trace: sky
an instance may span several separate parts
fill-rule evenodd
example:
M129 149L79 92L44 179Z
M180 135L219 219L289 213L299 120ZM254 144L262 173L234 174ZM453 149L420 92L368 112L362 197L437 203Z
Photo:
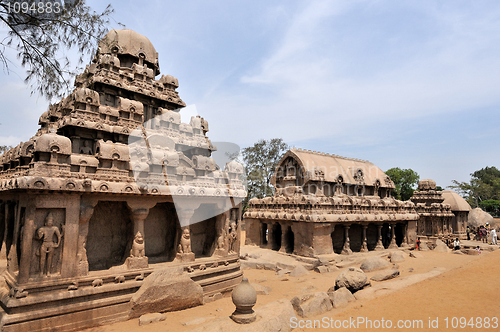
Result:
M148 37L158 51L161 73L178 77L180 97L209 122L209 138L213 141L233 142L242 147L250 146L260 139L283 138L290 146L367 160L384 170L394 167L411 168L423 178L433 178L442 188L451 185L453 180L469 182L471 173L487 166L500 166L500 2L496 1L270 1L191 0L187 1L111 1L114 11L109 28L120 28L118 22ZM10 72L0 71L0 145L15 145L32 137L38 128L38 118L50 104L42 97L32 96L23 81L24 72L12 53ZM96 11L103 11L107 1L86 1ZM1 28L0 36L7 32ZM190 118L183 116L184 123Z

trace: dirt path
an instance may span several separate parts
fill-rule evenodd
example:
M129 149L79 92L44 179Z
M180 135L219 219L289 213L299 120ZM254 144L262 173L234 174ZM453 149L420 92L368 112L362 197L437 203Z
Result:
M429 331L446 331L444 318L448 317L450 331L453 317L500 317L500 283L497 279L500 275L500 250L490 253L484 253L479 256L459 255L449 253L421 252L424 258L408 258L398 266L402 277L427 272L436 267L446 268L446 272L434 278L423 281L391 294L381 296L376 299L353 303L343 310L333 310L313 319L320 320L324 317L328 320L347 320L351 317L365 317L372 320L390 319L395 325L398 320L422 320L425 328L414 330ZM244 270L244 274L251 282L272 288L269 295L259 295L256 307L283 298L291 299L294 295L314 291L326 291L333 285L339 272L320 274L312 272L303 277L277 276L274 271L260 270ZM205 305L181 311L166 313L167 317L165 321L145 326L139 326L137 319L85 330L89 332L111 332L136 331L140 332L159 331L187 331L198 325L181 325L198 318L227 317L235 310L230 297L228 297ZM432 320L439 319L437 329L428 329L429 316ZM297 328L293 331L302 331L327 330L322 329ZM377 331L385 329L369 329L355 329L361 331ZM391 331L404 330L392 326ZM478 330L467 327L463 331ZM485 330L500 330L500 327L496 329L489 328Z

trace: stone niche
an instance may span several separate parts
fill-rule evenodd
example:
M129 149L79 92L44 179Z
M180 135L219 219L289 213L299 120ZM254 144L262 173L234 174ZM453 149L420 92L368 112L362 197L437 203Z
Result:
M416 240L416 230L414 226L419 217L412 202L395 200L390 194L395 185L382 170L370 162L323 153L296 149L291 149L283 156L271 180L276 189L274 197L252 198L245 213L246 243L284 252L313 257L318 255L335 253L344 254L390 248L407 247Z
M159 76L158 54L149 39L131 30L112 30L99 43L99 48L91 64L76 78L74 91L40 115L38 132L27 142L22 143L0 156L0 259L4 260L6 269L3 273L7 294L0 299L0 304L5 312L1 322L3 331L77 330L129 317L130 300L151 273L167 268L179 270L202 288L204 300L211 300L230 290L242 280L239 259L239 236L241 220L241 200L247 195L242 180L243 166L234 161L218 166L211 155L217 149L207 137L208 122L200 116L192 117L188 124L181 121L182 108L186 105L177 92L178 80L170 75Z

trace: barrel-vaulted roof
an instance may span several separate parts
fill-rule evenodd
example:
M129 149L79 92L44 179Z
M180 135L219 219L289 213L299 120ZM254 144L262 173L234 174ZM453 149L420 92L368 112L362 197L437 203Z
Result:
M274 182L281 166L282 170L286 169L286 160L290 157L296 160L303 175L305 182L312 181L337 182L340 176L343 183L354 184L362 184L372 186L376 185L380 188L394 188L395 186L391 179L378 167L368 161L350 158L307 150L297 149L292 149L287 151L280 161L279 165L273 178Z
M444 204L450 204L451 206L451 211L471 211L471 209L470 205L466 202L464 198L463 198L455 192L451 190L445 190L441 193L444 198Z

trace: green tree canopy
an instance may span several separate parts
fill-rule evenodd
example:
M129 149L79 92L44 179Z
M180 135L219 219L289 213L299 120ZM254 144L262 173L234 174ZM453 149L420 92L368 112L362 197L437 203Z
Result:
M1 145L0 148L0 155L4 153L6 151L12 148L10 147L12 146Z
M86 5L85 0L54 1L28 0L19 1L11 0L0 1L0 23L8 32L8 36L0 40L0 60L5 70L9 73L9 64L13 63L6 53L6 49L14 49L22 65L26 70L25 83L29 84L32 93L36 92L50 100L56 97L62 97L70 86L69 82L79 68L73 68L66 54L70 50L75 50L79 56L78 65L82 64L85 56L94 53L98 41L108 30L109 16L113 11L110 5L101 13L93 12L90 7Z
M481 207L481 202L491 200L500 200L500 170L493 166L491 167L486 167L470 174L472 179L468 182L460 182L453 180L453 185L449 186L449 188L455 189L460 195L464 197L473 208L477 207ZM485 207L490 205L489 203L485 203Z
M276 138L268 140L260 140L250 147L244 148L242 151L243 160L246 168L247 186L248 195L246 200L244 202L243 206L246 207L249 199L255 197L262 198L267 196L271 196L274 194L274 190L270 183L270 179L274 173L279 161L283 155L289 148L287 144L280 138Z
M412 196L417 184L419 180L419 176L416 172L411 169L401 169L397 167L389 169L385 172L391 179L395 184L395 188L392 195L397 199L402 200L408 200Z

